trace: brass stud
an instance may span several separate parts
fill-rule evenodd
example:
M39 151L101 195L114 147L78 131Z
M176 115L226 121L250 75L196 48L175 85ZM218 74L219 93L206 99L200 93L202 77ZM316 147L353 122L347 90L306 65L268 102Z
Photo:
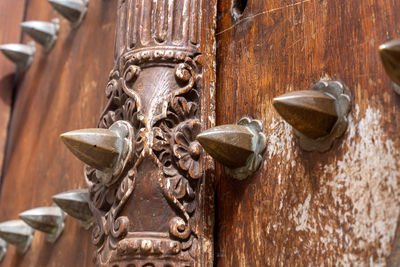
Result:
M74 28L78 26L82 21L87 11L88 1L89 0L49 0L49 2L56 11L62 16L70 22L72 28Z
M262 123L257 120L253 120L249 118L244 118L239 121L237 125L225 125L214 127L203 132L198 135L197 139L204 149L216 160L225 166L229 175L236 179L240 180L244 179L256 171L261 164L266 144L266 138L262 131Z
M350 97L345 91L344 85L338 81L326 81L322 80L309 88L311 90L288 93L273 99L273 105L281 117L295 129L295 134L300 137L300 145L304 150L311 151L316 150L322 152L326 151L331 147L334 140L342 135L346 129L348 123L347 118L350 108Z
M109 184L113 182L113 177L116 177L122 170L131 154L133 130L130 124L124 121L117 121L108 129L104 129L96 128L76 130L65 133L60 136L62 140L70 151L78 158L85 163L99 171L98 176L104 184Z
M30 36L34 41L38 43L44 47L46 51L49 51L54 45L58 37L59 23L59 19L54 19L50 22L38 21L30 21L22 22L21 25L22 31Z
M117 133L107 129L91 128L93 129L84 129L72 131L62 134L61 139L74 155L87 164L98 170L105 171L109 169L112 169L116 162L122 152L123 146L123 141Z
M35 51L35 47L32 41L27 44L6 44L0 45L0 50L6 57L17 65L18 69L22 71L27 69L31 64L32 63Z
M394 83L394 89L396 93L400 94L400 40L393 40L381 45L379 48L380 56L384 67L388 75Z
M247 127L239 125L221 125L223 126L218 126L205 131L197 136L197 139L206 151L216 160L226 166L232 168L245 166L248 158L253 152L252 142L253 134Z
M61 234L63 230L64 226L64 212L60 208L56 206L50 207L41 207L25 211L19 214L20 219L21 219L33 228L46 234L46 238L48 242L54 243Z
M73 190L61 193L53 196L53 201L65 212L69 215L79 220L81 224L85 229L89 229L92 224L94 220L92 213L89 207L88 200L89 196L88 189L76 189L78 190Z
M309 90L304 91L292 92L280 96L273 99L273 105L281 117L294 128L306 136L313 139L325 136L330 133L338 118L335 108L335 99L334 97L319 91Z
M16 246L17 250L21 253L25 253L29 248L33 237L34 231L31 227L21 220L13 220L0 223L0 237L10 244Z

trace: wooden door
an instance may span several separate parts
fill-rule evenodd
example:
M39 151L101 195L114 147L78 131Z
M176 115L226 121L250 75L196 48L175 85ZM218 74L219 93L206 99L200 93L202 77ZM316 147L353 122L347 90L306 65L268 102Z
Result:
M399 39L398 16L400 6L397 1L307 1L249 1L242 15L238 20L232 20L230 1L220 1L218 6L217 57L217 124L233 123L245 115L250 115L263 121L268 141L264 165L258 174L242 182L229 179L218 169L217 203L216 260L217 266L386 266L398 266L398 255L396 230L399 216L399 118L400 97L394 93L391 83L382 66L378 51L379 45L393 39ZM298 138L293 134L292 127L282 120L271 104L273 98L291 91L306 90L321 79L340 79L351 91L352 104L348 128L343 137L335 141L331 150L324 153L306 152L300 148Z
M379 58L378 46L390 40L400 38L399 21L400 4L393 0L322 0L301 0L137 1L132 0L110 1L90 1L88 11L81 26L72 30L67 21L61 18L46 1L32 0L15 3L5 0L0 5L0 18L9 30L1 29L0 39L4 43L26 43L30 38L19 33L20 21L61 19L57 44L47 53L38 45L31 68L13 85L10 75L13 66L1 56L1 94L5 103L0 103L1 124L6 124L11 112L9 127L1 126L0 136L6 147L1 180L0 221L17 219L20 212L36 207L52 205L52 195L68 190L87 187L83 173L83 164L74 158L59 138L60 134L71 130L98 127L108 128L108 124L99 123L109 111L114 112L124 104L107 105L110 89L106 89L115 76L109 72L125 70L119 59L137 49L165 42L163 34L145 40L143 47L134 42L135 24L142 30L139 39L151 33L163 33L163 27L155 28L150 25L165 25L156 20L135 21L135 10L141 10L142 18L163 13L160 3L174 2L172 25L180 29L189 25L188 45L183 45L181 35L172 35L170 46L191 47L183 57L175 53L168 58L163 48L156 49L150 58L158 58L151 62L144 53L144 62L133 62L142 68L132 87L146 105L153 106L152 97L164 99L162 94L145 97L155 77L170 74L174 67L178 69L178 88L185 87L188 67L180 69L168 61L174 58L173 64L188 64L187 57L195 61L196 89L200 98L184 95L184 106L199 106L190 121L198 120L203 131L216 125L234 124L246 115L262 121L267 141L263 164L255 174L242 181L230 178L220 163L213 164L212 159L203 152L201 158L201 180L189 167L180 183L193 184L198 211L190 213L193 233L179 244L190 242L194 249L177 260L172 255L165 258L144 253L131 259L122 253L121 262L104 261L103 266L125 266L151 264L158 266L278 266L398 266L399 245L400 173L399 97L394 91ZM272 99L285 93L308 89L321 79L342 81L350 92L351 104L348 126L343 136L335 140L331 149L323 153L304 151L291 126L282 119L272 106ZM47 243L44 233L36 232L30 249L23 256L11 245L0 266L94 266L106 252L93 245L92 230L84 230L74 218L66 216L64 232L55 243ZM154 157L144 157L136 170L138 195L132 195L122 214L128 217L132 214L147 223L139 227L130 225L129 232L144 232L165 226L161 220L146 211L165 210L163 219L180 213L179 209L154 191L143 180L154 175L156 168L152 162L162 162L157 151ZM145 127L147 132L176 135L182 124L190 120L186 117L163 133L161 123ZM145 197L154 200L155 206L138 205ZM176 85L165 78L165 89ZM166 237L153 234L157 240L163 241ZM182 9L189 2L193 9ZM155 108L149 114L158 115Z
M8 139L2 181L0 217L2 221L17 219L20 212L37 207L53 205L52 195L72 189L84 188L85 184L82 175L83 165L72 157L62 144L59 137L60 133L76 128L93 127L105 104L104 87L108 79L108 74L113 65L113 54L117 1L90 1L88 11L80 27L72 30L68 21L62 18L50 5L47 1L17 1L18 5L27 2L17 9L14 1L8 1L7 10L2 10L2 18L12 19L9 26L13 26L16 36L10 36L2 43L25 43L31 40L26 34L20 36L19 22L34 20L49 21L54 18L60 18L60 28L57 42L50 52L44 52L41 46L36 44L36 52L31 67L19 81L14 91L14 101L12 105L12 114L8 132ZM76 220L66 217L64 232L54 245L47 242L44 235L37 232L27 253L22 256L10 245L1 266L93 266L92 260L94 248L90 240L90 232L83 229ZM7 59L1 56L1 65L10 63ZM7 30L7 25L3 24L1 37ZM0 89L13 92L11 87ZM18 20L13 18L19 14Z

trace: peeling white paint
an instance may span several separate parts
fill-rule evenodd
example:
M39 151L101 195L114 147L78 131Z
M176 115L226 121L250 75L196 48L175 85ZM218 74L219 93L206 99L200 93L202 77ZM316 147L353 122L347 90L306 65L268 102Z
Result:
M280 119L280 120L273 118L269 126L268 144L267 149L267 157L270 159L275 156L277 156L286 159L288 162L293 155L293 147L294 139L292 128L291 126Z
M343 158L336 163L325 167L325 174L334 173L333 180L327 185L331 187L334 200L342 199L343 190L339 189L342 184L345 196L350 199L351 204L346 211L341 210L338 216L342 224L347 224L352 226L351 250L363 249L367 246L376 246L377 259L370 258L370 264L377 266L385 263L385 257L390 256L390 245L394 237L400 206L399 178L400 174L398 165L399 159L398 153L393 150L393 141L387 137L380 126L382 115L378 109L367 108L365 115L357 125L351 122L350 133L346 143L348 151ZM363 263L363 259L355 259L355 263ZM356 116L359 116L359 110L357 106ZM346 256L342 263L346 263Z
M303 204L301 204L296 208L294 210L292 215L289 215L289 219L293 219L295 221L296 227L296 231L301 231L306 229L308 220L309 214L310 205L311 195L308 195L308 196Z
M316 166L313 175L318 175L319 186L316 191L302 192L297 192L302 198L301 202L292 208L288 207L285 198L285 193L290 183L289 180L311 180L310 175L299 160L298 149L291 127L280 119L273 119L269 124L268 139L267 159L277 160L277 164L273 168L274 172L278 173L276 178L280 193L277 211L282 212L293 224L293 228L286 224L285 231L285 236L299 240L293 247L288 247L287 252L293 254L298 249L304 254L310 255L315 261L323 264L315 264L315 266L386 266L385 258L390 255L400 209L400 153L394 149L396 144L385 132L382 126L385 122L379 109L370 107L362 112L357 105L353 112L354 119L350 116L348 130L341 146L347 152L338 158L332 156L325 165ZM274 220L267 224L267 233L273 235L282 231L284 221Z
M323 167L323 172L320 178L321 189L312 195L308 195L304 202L295 207L289 216L296 226L295 230L304 232L314 244L308 245L322 255L329 252L334 253L334 266L386 266L385 258L390 255L392 241L394 237L400 210L400 191L399 182L400 174L399 167L400 157L398 152L393 149L394 143L385 133L382 128L382 115L378 109L368 107L362 118L357 105L354 115L354 120L350 118L348 133L344 144L347 148L347 152L339 159L333 158L329 164ZM284 134L282 144L278 143L279 149L290 149L290 137ZM327 192L331 194L333 201L322 208L319 201L325 198ZM277 147L273 146L268 152L269 157L278 153ZM367 258L362 254L368 249L368 255L376 255ZM326 265L330 265L329 261L325 261ZM284 159L288 155L282 155Z

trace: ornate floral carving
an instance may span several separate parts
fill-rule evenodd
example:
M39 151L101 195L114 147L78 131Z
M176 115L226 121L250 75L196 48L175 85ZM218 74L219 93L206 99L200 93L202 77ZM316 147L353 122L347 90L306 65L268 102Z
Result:
M174 134L174 139L175 143L173 147L173 152L178 161L178 165L180 169L187 172L192 179L197 179L201 177L202 171L200 163L200 159L201 147L199 143L195 138L199 134L201 129L201 123L197 120L191 120L186 122L178 128Z
M202 54L198 51L201 40L198 34L201 18L199 11L202 0L184 1L183 6L179 5L174 6L176 1L168 1L175 10L191 11L186 15L191 17L189 24L180 25L174 16L174 12L164 10L167 5L165 0L157 1L157 5L153 6L151 1L126 0L122 2L121 12L127 12L128 16L120 16L122 23L132 23L127 32L117 33L117 56L114 69L111 71L106 89L107 105L99 120L98 127L107 129L116 122L122 120L130 123L133 128L132 145L133 154L121 173L107 185L102 183L97 170L87 167L85 172L90 194L90 205L97 222L92 233L92 241L98 248L95 254L96 264L100 266L126 266L131 262L141 266L147 264L158 265L162 261L169 266L195 266L200 260L198 222L202 218L201 210L197 210L203 174L202 168L202 150L195 138L202 128L201 115L199 111L200 99L200 81L202 77ZM154 24L147 24L146 13L155 16L155 22L164 11L168 16L162 19L174 23L175 30L180 30L184 34L175 36L175 32L170 29L153 40L147 39L148 28ZM122 35L127 36L127 46L122 45ZM132 18L138 14L144 14L138 22ZM159 207L152 204L150 199L159 203ZM160 13L150 13L155 7ZM166 219L158 220L157 215ZM150 31L158 32L158 28Z
M86 175L90 188L90 197L98 222L93 231L93 241L99 248L96 261L100 265L104 265L100 260L100 255L108 253L111 258L116 256L111 252L119 246L118 255L130 256L134 257L139 250L147 254L154 250L151 244L156 240L134 241L133 247L128 246L124 239L128 234L131 221L128 216L119 216L120 211L134 190L135 184L135 170L144 158L149 157L155 159L162 171L163 176L159 184L159 188L174 210L178 210L177 215L169 219L169 237L172 243L167 242L168 252L177 255L182 254L184 260L189 260L191 253L184 255L192 246L193 242L197 237L192 228L196 206L196 192L198 185L198 180L202 176L201 157L202 150L195 138L201 129L198 112L199 94L196 84L196 74L192 65L197 63L189 57L184 62L177 64L174 69L176 88L172 88L166 99L167 109L159 114L144 114L140 107L140 96L132 89L135 81L140 72L140 68L133 65L127 67L122 78L118 76L119 70L113 71L106 89L106 95L109 99L107 106L100 119L99 127L108 127L119 120L129 121L135 130L134 159L115 184L108 186L101 183L95 170L87 167Z

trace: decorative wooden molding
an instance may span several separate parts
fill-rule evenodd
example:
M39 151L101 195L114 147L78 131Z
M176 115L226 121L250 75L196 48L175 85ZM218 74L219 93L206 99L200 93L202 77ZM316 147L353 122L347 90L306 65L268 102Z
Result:
M212 177L205 173L212 173L213 163L206 157L195 137L202 130L214 125L215 40L214 36L216 9L216 0L119 0L115 52L115 62L106 90L108 102L98 124L98 128L109 128L116 122L122 120L130 123L134 130L130 136L133 148L132 154L120 173L107 184L102 183L99 171L90 167L86 168L85 174L89 190L89 204L96 220L92 235L93 242L98 248L95 253L95 261L98 266L150 266L211 266L213 259L213 208Z

